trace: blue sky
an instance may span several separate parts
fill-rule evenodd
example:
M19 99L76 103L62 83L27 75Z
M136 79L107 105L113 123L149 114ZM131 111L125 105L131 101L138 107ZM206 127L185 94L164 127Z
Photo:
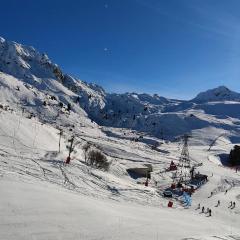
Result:
M240 91L240 0L234 0L85 0L10 0L1 2L0 27L0 36L28 45L32 45L40 51L45 53L67 73L89 82L94 82L103 86L108 92L138 92L157 93L163 96L175 98L188 99L194 97L198 92L221 85L225 85L236 91Z

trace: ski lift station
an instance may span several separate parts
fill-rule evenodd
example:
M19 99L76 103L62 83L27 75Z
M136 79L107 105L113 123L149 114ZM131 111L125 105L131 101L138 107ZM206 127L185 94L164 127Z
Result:
M183 143L180 156L178 161L174 160L171 161L168 168L160 171L159 174L167 174L167 176L173 175L169 178L169 182L165 186L160 192L164 197L168 198L172 198L180 201L186 206L191 205L191 197L194 192L200 187L208 181L208 176L200 173L201 172L196 172L196 168L202 165L201 163L197 165L192 163L190 159L188 147L188 142L191 136L186 134L180 138ZM157 171L153 168L151 164L133 164L129 169L128 167L127 172L131 178L137 180L137 183L156 188L159 190L159 186L162 186L161 179L156 182L155 178L150 181L151 177L151 174L155 175ZM172 201L168 205L172 207ZM151 184L155 181L155 185Z
M150 164L143 164L145 165L141 165L137 167L134 167L127 169L128 174L134 179L142 178L146 178L150 179L151 177L151 173L153 170L152 165Z

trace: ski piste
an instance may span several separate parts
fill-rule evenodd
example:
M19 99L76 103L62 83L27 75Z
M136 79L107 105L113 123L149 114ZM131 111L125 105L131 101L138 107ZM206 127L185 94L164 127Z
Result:
M239 239L239 198L240 172L223 163L235 144L239 144L239 94L222 86L202 93L190 101L168 99L157 95L130 93L120 94L108 93L100 86L84 82L65 73L45 55L32 48L1 38L0 51L0 210L0 239L8 240L23 239L134 239L176 239L212 239L216 238L231 239ZM194 191L191 197L185 186L178 188L183 194L179 196L175 195L169 198L162 195L173 183L173 174L176 170L168 171L173 161L172 167L182 171L183 180L181 184L192 184ZM110 165L108 170L100 169L89 164L85 158L85 153L92 150L100 152L107 160ZM191 167L195 167L195 175L201 180L201 176L208 176L208 181L199 187L193 183L189 183ZM185 134L192 135L187 144L188 154L182 140ZM211 216L200 211L202 207L212 209ZM235 208L228 208L231 201L236 203ZM70 154L70 161L66 165L66 159ZM173 207L167 207L170 200ZM220 199L221 205L215 207ZM179 164L182 155L183 162ZM201 208L196 209L199 203Z

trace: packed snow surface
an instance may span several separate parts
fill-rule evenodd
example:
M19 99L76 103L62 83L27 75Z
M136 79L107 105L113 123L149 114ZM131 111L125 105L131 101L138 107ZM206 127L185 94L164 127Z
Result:
M108 94L99 86L81 81L66 74L44 54L38 53L33 47L29 47L0 38L0 215L0 239L9 240L84 239L88 240L99 239L223 239L227 240L240 239L240 173L224 164L230 151L235 144L240 144L239 131L240 122L239 109L239 94L222 87L199 94L196 98L190 101L181 101L169 99L154 95L132 93L120 94ZM173 208L167 208L169 199L163 197L163 191L172 184L172 172L167 171L171 161L178 163L182 147L181 136L186 133L190 134L189 151L191 162L202 173L208 175L209 181L197 190L192 196L192 205L186 208L178 198L173 198ZM107 172L86 165L84 147L88 143L92 149L101 151L111 164ZM147 187L145 185L146 177L135 178L127 171L131 168L143 168L150 164L153 170ZM70 164L65 164L71 138L74 137ZM201 212L197 205L212 209L212 216ZM236 203L236 208L228 208L231 201ZM221 205L216 206L219 200Z

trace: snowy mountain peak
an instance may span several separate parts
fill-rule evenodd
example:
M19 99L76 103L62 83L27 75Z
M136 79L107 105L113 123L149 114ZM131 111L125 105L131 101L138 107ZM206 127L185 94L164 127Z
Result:
M88 84L63 73L57 64L53 63L49 58L46 53L41 53L36 50L32 47L23 45L12 41L8 41L1 37L0 44L0 72L8 74L20 80L25 83L29 84L37 88L38 90L47 89L50 82L52 83L55 80L59 82L76 94L78 94L81 99L84 98L84 104L82 99L81 104L82 102L84 106L89 105L88 97L93 96L90 102L99 102L103 105L102 97L105 93L102 88L94 84Z
M53 70L57 68L56 64L52 64L46 54L42 54L37 51L32 47L27 46L14 42L5 40L1 37L0 44L0 71L13 75L15 77L28 80L28 81L33 80L36 78L52 78L56 77Z
M5 39L0 36L0 43L1 43L5 42Z
M240 101L240 94L236 92L229 90L227 87L223 86L219 86L219 87L212 89L208 90L204 92L199 93L192 101L197 102L203 102L220 101Z

